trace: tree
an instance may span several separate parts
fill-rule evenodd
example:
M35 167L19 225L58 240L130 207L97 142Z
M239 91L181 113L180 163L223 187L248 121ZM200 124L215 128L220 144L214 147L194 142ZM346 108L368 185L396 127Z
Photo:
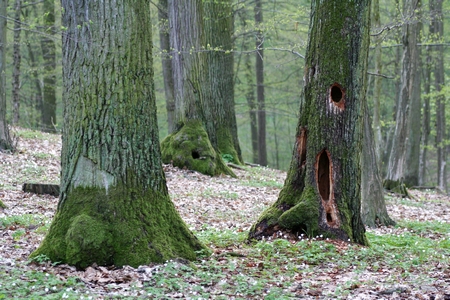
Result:
M412 93L416 91L413 86L416 82L415 78L417 70L417 24L414 22L404 22L403 27L402 42L403 46L402 65L400 93L397 102L395 118L396 122L391 151L390 152L387 174L384 184L386 189L395 191L402 194L407 195L405 185L406 165L407 139L410 133L410 114ZM418 0L406 0L403 5L404 15L412 17L417 6Z
M160 155L153 82L152 51L152 37L149 29L150 11L148 0L121 0L113 3L92 1L87 3L73 0L63 0L63 25L66 29L63 35L63 69L65 106L62 157L61 188L57 211L46 238L32 256L45 255L53 261L58 261L84 268L92 264L121 266L125 264L135 266L152 262L160 262L176 257L195 259L196 251L205 249L188 229L181 219L169 197Z
M208 62L206 36L203 28L205 15L202 1L188 0L184 1L168 0L170 33L170 45L172 57L172 68L174 83L176 130L162 141L161 148L163 161L179 167L184 167L210 175L226 174L235 176L233 172L224 164L217 145L223 139L214 124L215 120L225 112L215 105L212 100L211 83L210 68L207 66Z
M0 151L5 150L13 150L13 144L10 135L8 125L6 119L6 109L5 76L5 70L6 38L6 30L7 18L3 17L0 20ZM7 0L0 0L0 16L4 16L6 16L7 6Z
M12 92L13 114L13 123L18 125L20 117L20 70L21 58L20 45L21 23L21 0L15 0L14 8L15 12L14 27L13 62L13 75L12 86L13 88Z
M365 104L367 61L369 41L370 1L324 1L316 0L312 2L309 40L306 54L304 98L300 106L300 113L292 161L282 190L277 201L263 213L250 230L249 237L254 238L271 235L278 230L303 231L312 236L319 234L367 245L364 226L360 217L361 194L360 186L361 182L360 168L363 110Z
M174 89L174 85L172 73L172 62L170 56L170 31L168 21L168 0L159 0L158 5L159 33L160 41L160 45L162 53L162 70L164 83L164 87L166 103L167 116L168 130L169 134L175 132L175 108Z
M55 54L56 48L54 40L55 30L55 13L54 0L43 0L44 12L44 31L41 37L41 45L43 56L44 69L43 90L42 113L42 121L41 130L48 132L56 132L55 123L56 125L56 95L55 91L56 87L55 71L56 67L56 59Z
M434 84L437 95L436 98L436 136L437 158L437 186L441 191L446 192L447 187L446 178L446 148L445 144L446 132L445 102L446 98L443 88L445 84L444 61L444 47L441 43L435 47L436 56L434 62L434 77L435 81ZM439 42L443 37L443 25L442 0L430 0L430 10L432 13L431 25L430 27Z

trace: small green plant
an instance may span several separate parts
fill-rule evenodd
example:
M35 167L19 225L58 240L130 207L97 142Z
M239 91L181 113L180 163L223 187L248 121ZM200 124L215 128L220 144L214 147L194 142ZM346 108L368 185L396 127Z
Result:
M234 161L234 157L230 154L222 154L222 158L225 163L230 163Z
M44 264L51 260L50 259L50 258L44 254L40 254L30 259L29 262L30 263Z

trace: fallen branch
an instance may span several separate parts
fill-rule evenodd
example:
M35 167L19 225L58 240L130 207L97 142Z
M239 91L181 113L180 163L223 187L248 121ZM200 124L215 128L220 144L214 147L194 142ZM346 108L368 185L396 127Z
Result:
M58 197L60 192L60 188L59 185L51 184L28 183L27 183L24 183L22 187L22 191L37 194L46 194Z

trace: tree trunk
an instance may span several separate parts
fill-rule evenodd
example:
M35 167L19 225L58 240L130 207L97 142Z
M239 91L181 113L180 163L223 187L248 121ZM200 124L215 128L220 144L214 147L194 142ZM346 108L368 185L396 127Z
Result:
M162 158L165 163L171 163L176 166L198 171L211 176L221 174L236 175L224 164L218 148L214 146L217 139L217 134L214 122L218 115L223 114L212 102L211 79L209 74L208 59L205 51L206 39L203 26L204 18L203 2L194 0L179 1L175 0L168 0L169 11L170 41L172 52L172 67L174 83L176 130L162 141Z
M445 84L444 61L444 48L442 44L435 46L435 58L434 67L435 89L437 94L436 99L436 137L437 159L437 186L441 191L446 192L447 187L446 180L446 147L445 143L446 133L446 128L445 105L446 97L443 91L442 91ZM439 42L443 37L443 27L442 0L430 0L430 11L433 12L432 21L432 25L435 37Z
M5 65L6 43L6 32L7 18L1 18L0 21L0 151L5 150L13 150L13 144L10 136L9 129L6 119L6 100L5 73ZM7 15L7 0L0 0L0 15L5 16Z
M422 186L426 183L427 163L427 156L429 143L429 139L431 130L431 114L430 102L431 74L431 61L430 48L428 45L426 48L426 61L424 71L424 102L423 106L422 127L421 148L419 168L419 185Z
M13 124L18 125L20 117L20 69L21 57L20 48L21 18L21 0L16 0L14 5L15 15L14 29L13 52L13 67L12 90L13 116Z
M370 1L326 1L316 0L312 2L309 42L306 54L304 98L302 102L293 157L284 186L277 201L263 214L251 229L249 237L254 238L273 235L278 230L287 230L298 233L305 232L310 236L321 234L325 236L366 245L365 229L360 216L361 194L361 168L360 164L363 120L363 109L365 104L367 63L369 41Z
M404 181L407 186L419 186L419 173L420 153L421 131L421 80L422 65L421 60L421 48L416 44L421 42L420 41L422 33L421 12L421 1L419 0L414 8L417 13L417 21L411 28L411 30L415 31L415 43L412 39L410 46L412 48L411 53L411 60L414 64L411 71L413 72L410 85L410 114L408 119L409 135L407 141L406 157L405 164L406 162L405 170Z
M378 163L379 170L382 171L382 155L383 143L381 130L380 113L380 109L382 78L381 76L376 76L374 79L373 111L373 120L374 142L375 152ZM375 70L378 75L382 75L382 50L381 46L382 40L382 35L377 35L374 40L375 48L374 58L375 60ZM372 24L378 31L381 26L380 19L379 4L379 0L373 0Z
M238 138L235 109L234 94L234 62L233 43L232 39L234 19L232 9L232 0L226 0L218 1L214 0L204 0L205 21L204 25L205 31L206 43L213 51L208 51L207 58L207 65L209 69L210 88L211 94L209 98L211 102L211 107L214 112L214 117L211 121L214 127L215 136L208 131L211 142L214 148L218 149L222 155L230 155L229 159L236 164L242 164L242 157Z
M361 217L364 224L369 227L376 227L382 225L387 226L396 224L389 216L387 211L384 197L384 193L382 177L379 168L376 151L374 145L373 133L367 102L364 108L364 130L363 149L361 159L362 170L361 171L361 190L362 194Z
M35 128L41 128L42 118L41 113L42 115L42 94L43 96L41 85L41 81L39 77L38 68L38 63L36 57L40 57L40 53L35 54L36 50L34 46L30 41L30 31L24 31L29 60L31 69L30 73L32 80L34 83L34 90L32 93L32 100L34 104L35 110L39 113L37 117L33 119ZM26 8L24 15L27 20L31 16L31 12L34 11L34 17L38 18L37 17L36 9L34 7Z
M42 119L41 130L47 132L56 132L56 76L56 59L55 54L56 48L54 40L55 34L55 13L54 0L43 0L44 16L44 32L41 36L41 47L43 55L44 72L43 85Z
M38 249L32 253L32 257L43 254L53 260L83 268L92 264L121 266L126 265L136 266L153 262L162 262L175 257L196 259L195 251L205 249L188 229L180 217L169 197L160 156L155 100L153 87L152 44L150 26L150 6L146 0L122 0L109 2L62 0L63 24L66 29L63 36L63 70L65 106L60 199L55 217L47 235Z
M162 53L162 68L164 84L164 88L166 100L167 119L168 125L168 133L170 134L174 132L176 127L175 120L175 108L174 89L174 85L172 73L172 62L170 56L171 49L170 48L170 32L168 16L168 0L159 0L158 7L159 29L160 45Z
M405 194L404 188L406 171L405 163L406 163L407 140L410 134L410 114L412 93L414 92L413 86L416 82L415 78L417 70L417 38L417 25L413 22L408 22L403 25L403 30L402 41L403 45L402 66L400 95L397 101L396 110L396 122L392 148L390 154L386 179L384 185L389 190L393 190ZM404 14L409 16L414 15L414 11L417 5L417 0L407 0L404 4Z
M263 20L262 1L260 0L255 0L255 25L257 29L256 34L256 84L257 92L258 114L258 163L263 166L267 166L268 161L267 160L266 133L266 117L265 104L264 81L264 54L263 50L264 44L264 37L261 29Z

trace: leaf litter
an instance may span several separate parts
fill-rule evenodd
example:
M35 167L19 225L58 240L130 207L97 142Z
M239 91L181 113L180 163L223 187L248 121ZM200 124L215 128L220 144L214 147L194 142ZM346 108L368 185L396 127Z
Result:
M82 270L63 264L53 264L49 262L29 263L28 256L41 242L55 212L58 199L47 195L38 195L21 192L23 182L59 183L61 139L59 135L40 133L35 136L18 137L19 151L13 155L0 152L0 199L8 207L0 210L0 277L11 275L16 270L23 272L38 272L53 276L63 282L75 277L80 298L104 299L115 297L186 298L198 299L203 297L216 299L261 298L304 298L321 299L334 298L357 299L450 299L450 272L447 257L442 264L434 259L429 265L419 252L424 249L426 254L442 252L438 243L443 242L449 243L450 232L444 230L440 232L425 229L409 228L408 222L431 222L447 224L450 219L450 198L433 191L410 191L415 198L406 200L387 194L387 208L391 217L403 226L367 229L368 235L383 240L392 236L410 237L413 233L428 240L431 248L418 249L418 255L411 255L411 261L422 259L423 264L401 265L403 261L395 260L396 248L401 255L401 245L391 247L380 253L370 247L362 247L339 241L324 240L320 237L304 237L300 239L288 236L284 242L274 239L250 245L245 242L245 235L264 209L271 205L277 198L286 176L286 172L265 168L249 168L245 170L234 170L238 178L226 176L209 177L189 170L182 170L170 165L164 165L168 189L172 200L183 219L194 233L200 236L204 233L216 234L217 241L209 245L213 251L211 256L192 263L179 259L162 264L152 264L135 268L128 266L119 269L94 265ZM180 288L168 288L170 277L186 285ZM357 259L369 252L374 261ZM23 276L22 280L32 283L33 279ZM237 238L226 237L222 242L220 237L227 234ZM52 291L46 289L44 295L51 295Z

